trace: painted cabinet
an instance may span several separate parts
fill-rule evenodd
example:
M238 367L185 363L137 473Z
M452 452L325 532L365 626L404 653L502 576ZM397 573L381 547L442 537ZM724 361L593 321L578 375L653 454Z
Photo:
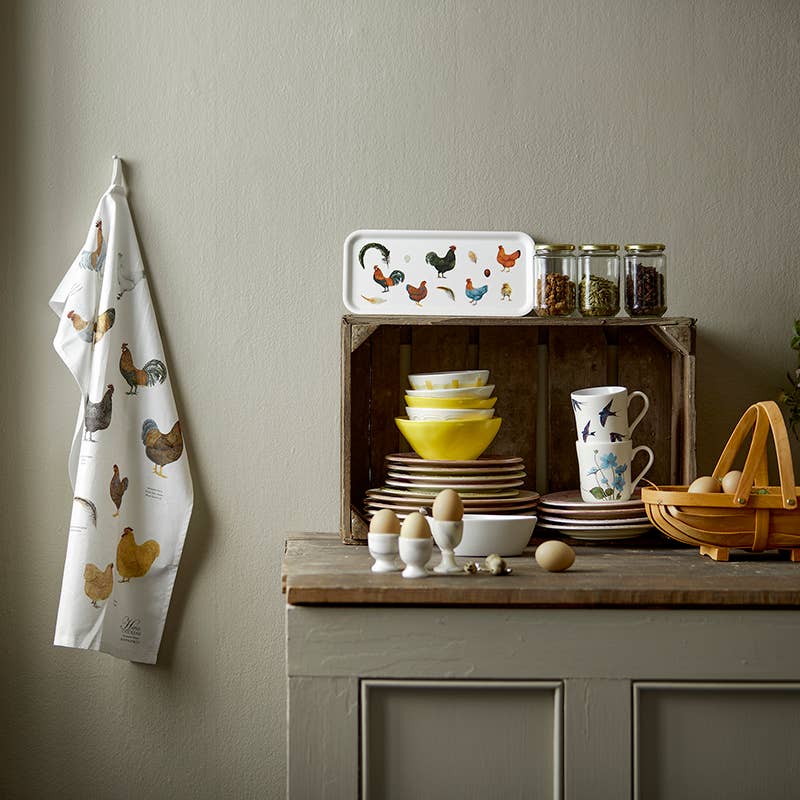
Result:
M320 564L310 565L306 578L286 572L287 610L289 798L420 798L557 798L603 800L779 799L800 797L800 612L792 594L780 595L784 572L793 583L796 565L770 561L764 566L710 564L691 551L678 551L688 571L723 566L723 575L747 584L746 571L765 573L773 606L726 607L721 586L719 607L487 607L442 605L352 604L354 588L341 573L320 574ZM363 586L381 587L368 570L369 558L363 549L336 545L355 572L363 570ZM611 566L622 591L630 577ZM329 603L336 592L349 603Z

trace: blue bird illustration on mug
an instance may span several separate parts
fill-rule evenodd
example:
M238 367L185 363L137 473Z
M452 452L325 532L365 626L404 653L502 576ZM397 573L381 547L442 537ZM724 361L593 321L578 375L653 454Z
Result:
M583 429L581 433L582 438L584 443L586 443L589 436L594 436L596 432L589 430L591 422L592 421L588 421Z
M615 432L610 432L610 440L612 443L616 442L620 442L624 440L623 434Z
M572 405L575 412L580 412L582 409L582 403L578 401L573 398L571 398Z
M599 415L601 426L605 427L606 422L609 416L617 416L616 412L612 412L610 409L613 402L613 397L599 413Z

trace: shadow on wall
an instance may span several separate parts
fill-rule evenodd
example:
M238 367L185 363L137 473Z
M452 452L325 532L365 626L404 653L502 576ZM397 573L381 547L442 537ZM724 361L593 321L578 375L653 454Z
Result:
M700 326L697 338L697 454L698 474L710 474L732 430L747 407L754 402L770 399L777 401L785 385L785 375L765 373L758 354L741 347L738 342L709 333ZM800 474L800 442L790 435L796 482ZM777 484L777 470L773 448L770 444L770 482ZM746 456L746 452L740 454L736 463L739 468ZM787 337L787 355L789 350Z

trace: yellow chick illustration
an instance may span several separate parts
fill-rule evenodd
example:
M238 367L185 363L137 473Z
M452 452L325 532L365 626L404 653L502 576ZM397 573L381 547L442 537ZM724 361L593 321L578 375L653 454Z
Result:
M501 292L501 301L507 299L511 302L512 289L509 283L502 283Z
M118 544L116 558L117 571L121 578L120 582L127 582L132 578L142 577L147 574L153 563L160 553L160 545L154 540L149 540L137 545L132 528L126 526Z
M97 601L105 600L111 595L113 588L113 564L108 564L104 571L92 563L86 563L84 571L84 579L85 583L84 590L92 605L96 608L101 608L97 605Z

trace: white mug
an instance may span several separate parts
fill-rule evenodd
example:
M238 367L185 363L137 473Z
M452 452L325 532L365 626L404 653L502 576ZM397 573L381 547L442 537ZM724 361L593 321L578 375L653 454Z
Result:
M581 389L571 393L571 399L577 427L578 440L587 443L617 442L630 439L634 430L649 409L649 398L641 391L629 392L624 386L603 386ZM630 425L628 423L628 410L631 400L639 395L644 403L643 408Z
M580 485L582 499L586 502L594 503L603 502L621 502L629 500L638 483L651 467L654 460L653 450L643 445L634 448L629 440L613 443L603 442L591 443L576 442L576 447L579 465ZM640 450L648 454L648 462L635 479L632 479L632 462Z

